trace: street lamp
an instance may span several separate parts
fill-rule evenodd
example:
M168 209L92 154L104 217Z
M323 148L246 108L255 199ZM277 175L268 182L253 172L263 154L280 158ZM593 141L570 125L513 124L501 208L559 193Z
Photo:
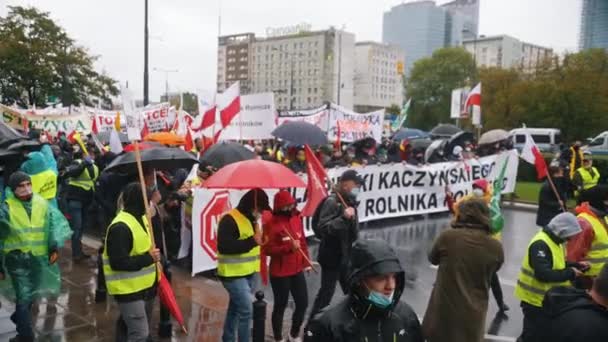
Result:
M166 100L168 103L169 99L169 85L168 81L169 73L176 73L179 71L176 69L168 69L158 68L156 67L152 69L155 70L153 71L165 73L165 90Z
M290 110L294 109L294 89L295 83L294 85L295 69L295 57L300 57L304 55L300 53L292 53L288 52L276 47L271 47L271 50L277 51L289 55L291 60L291 69L290 90Z
M148 0L145 0L145 8L144 35L144 69L143 102L144 106L149 105L149 84L148 61L149 43L148 20Z

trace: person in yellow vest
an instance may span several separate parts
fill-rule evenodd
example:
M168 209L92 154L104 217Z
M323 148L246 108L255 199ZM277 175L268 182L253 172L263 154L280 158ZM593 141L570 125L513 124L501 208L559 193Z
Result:
M577 197L584 191L588 190L596 186L600 179L600 174L596 167L593 166L592 155L590 151L585 151L583 154L583 158L582 167L578 168L574 174L572 182L576 189Z
M578 235L568 243L567 254L567 260L577 262L582 261L586 261L590 263L590 270L585 273L586 279L582 279L579 286L588 289L592 286L592 279L598 276L601 269L608 261L608 185L599 185L582 193L580 199L583 203L577 207L576 211L579 221L581 221L582 233Z
M237 207L231 210L221 218L218 225L217 238L218 259L217 273L229 295L229 303L224 324L222 342L250 342L250 327L252 319L252 298L251 294L256 280L256 275L260 270L260 245L262 245L262 233L257 224L263 210L270 210L267 193L260 189L253 189L246 193L241 199Z
M57 181L58 177L57 173L50 167L47 164L45 156L40 152L32 152L28 154L27 159L21 166L21 171L27 173L31 178L33 192L38 194L57 208L57 202L56 198L57 194Z
M31 310L33 301L39 297L46 296L50 298L59 294L61 278L56 262L58 258L58 250L71 233L68 222L60 212L43 198L32 191L32 185L30 176L23 172L17 171L10 176L8 183L7 197L0 207L0 280L5 279L5 273L10 276L16 299L15 311L10 318L15 325L18 335L10 340L15 342L34 341L34 334L32 326Z
M82 150L74 154L75 161L62 173L62 177L68 178L66 197L70 225L73 231L72 240L72 257L75 262L79 262L87 259L90 257L83 253L81 242L84 227L83 224L87 222L87 215L88 209L93 200L95 188L95 183L99 175L99 170L89 155L83 157Z
M103 255L103 270L105 277L107 292L114 297L118 305L120 313L115 334L116 341L143 342L148 340L150 332L151 315L157 288L158 278L156 263L161 260L161 253L159 249L152 247L149 227L145 218L145 207L139 183L134 182L127 185L123 193L123 209L119 211L107 230Z
M566 262L564 244L582 231L576 216L570 212L559 214L550 221L548 225L541 230L533 237L528 246L527 251L524 257L515 290L515 297L520 300L524 317L523 324L523 330L518 341L523 342L545 342L544 336L547 319L542 309L542 304L545 294L552 288L558 286L569 286L570 282L583 275L585 270L589 268L589 263L570 263Z

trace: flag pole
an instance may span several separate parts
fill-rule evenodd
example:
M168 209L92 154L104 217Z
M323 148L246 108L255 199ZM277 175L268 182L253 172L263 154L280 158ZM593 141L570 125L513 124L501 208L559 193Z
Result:
M565 204L561 198L554 183L550 174L550 172L547 172L547 179L558 201L563 212L566 212Z

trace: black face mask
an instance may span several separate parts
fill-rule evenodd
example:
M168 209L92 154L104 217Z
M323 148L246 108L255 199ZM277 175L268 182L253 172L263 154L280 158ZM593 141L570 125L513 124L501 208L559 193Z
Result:
M291 210L293 209L285 209L283 210L278 210L276 213L276 215L283 216L291 216L293 211Z

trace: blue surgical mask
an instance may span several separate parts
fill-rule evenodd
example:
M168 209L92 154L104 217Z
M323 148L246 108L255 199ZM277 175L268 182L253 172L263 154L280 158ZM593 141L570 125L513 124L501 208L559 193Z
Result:
M370 291L370 293L367 298L371 303L378 307L383 309L386 308L392 304L394 295L394 291L388 296L376 291Z
M351 191L351 195L355 197L357 197L360 193L360 188L353 188Z

